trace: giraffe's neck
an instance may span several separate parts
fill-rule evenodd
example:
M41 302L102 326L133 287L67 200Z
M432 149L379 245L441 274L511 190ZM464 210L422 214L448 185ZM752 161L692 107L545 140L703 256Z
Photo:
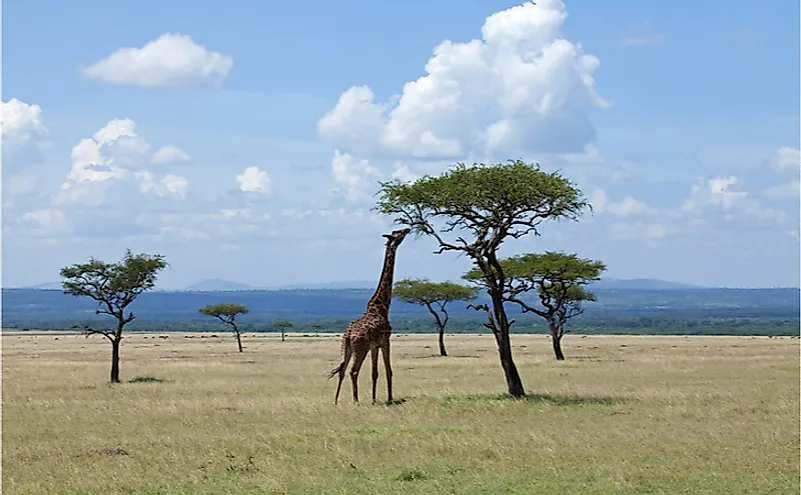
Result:
M396 249L388 245L386 249L384 261L380 281L374 294L367 304L368 309L377 309L381 312L388 315L392 294L392 289Z

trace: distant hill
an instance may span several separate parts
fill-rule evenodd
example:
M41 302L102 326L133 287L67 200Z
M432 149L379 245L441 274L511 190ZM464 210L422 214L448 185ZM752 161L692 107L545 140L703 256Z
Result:
M348 282L335 282L313 283L308 283L292 284L279 287L277 288L287 290L310 289L372 289L376 287L377 281L352 281Z
M188 286L183 291L201 291L206 292L229 291L244 291L255 290L256 288L247 284L243 283L218 279L205 279Z
M272 287L255 286L240 282L218 279L205 279L185 287L182 291L216 292L233 291L270 290L312 290L323 289L327 290L346 289L374 289L378 281L338 281L315 283L298 283ZM604 278L590 286L594 289L617 290L681 290L710 288L701 286L655 279L624 279ZM27 289L62 289L61 282L50 282L20 288ZM164 292L173 292L171 289Z
M47 290L58 289L58 290L62 289L62 282L50 282L24 287L21 288L28 289L34 289Z
M623 279L605 278L591 285L593 289L600 289L635 290L668 290L691 289L701 289L706 287L682 283L665 281L656 279Z

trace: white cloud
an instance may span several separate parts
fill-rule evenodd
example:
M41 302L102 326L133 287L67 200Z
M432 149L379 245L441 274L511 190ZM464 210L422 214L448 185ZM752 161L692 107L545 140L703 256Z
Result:
M164 197L186 197L188 184L187 179L178 175L168 174L159 179L146 168L153 159L148 156L150 147L144 138L138 135L136 123L129 118L111 120L108 124L93 134L91 138L84 138L74 147L71 154L72 166L54 199L56 206L67 207L73 205L91 206L96 207L104 204L111 195L108 191L115 187L113 195L115 205L134 200L138 193L145 194L153 194Z
M602 213L605 211L608 201L608 197L605 191L600 188L596 188L593 192L588 198L589 202L592 206L594 212L598 213Z
M788 147L779 147L767 161L767 164L770 170L776 173L792 175L801 175L801 152L799 149L795 149Z
M587 200L592 205L594 213L603 213L607 212L612 215L622 217L626 217L648 212L649 213L655 213L654 209L650 208L644 203L630 196L625 197L624 199L618 202L612 202L603 188L595 188Z
M798 180L795 180L784 183L780 185L765 189L761 192L764 196L772 198L797 198L800 194L801 185Z
M667 229L663 225L659 224L653 224L647 226L645 233L646 237L652 239L664 238L667 234Z
M84 69L83 74L88 78L112 84L137 86L149 88L160 87L184 87L196 85L204 85L219 86L227 76L234 62L232 57L208 50L204 47L193 42L190 36L176 33L167 33L139 48L126 47L118 49L108 57L97 62Z
M525 4L495 13L487 18L482 28L482 38L463 43L446 40L437 47L425 67L426 75L404 85L402 94L385 103L376 103L369 87L353 87L343 93L337 105L318 122L318 133L344 153L360 157L391 156L422 159L480 157L499 153L506 156L520 152L557 153L582 153L595 137L595 133L584 112L586 106L608 107L608 103L595 92L593 73L600 63L596 57L584 54L581 46L568 41L560 31L567 14L560 0L545 0Z
M420 178L417 174L412 173L407 164L398 164L395 170L392 175L392 178L399 180L403 182L413 182Z
M366 190L382 176L376 167L371 166L367 159L358 160L346 153L341 153L336 149L332 165L332 174L336 183L339 187L340 191L347 200L351 202L355 202L370 197Z
M67 230L68 226L64 213L58 210L50 209L39 209L27 212L22 215L22 219L32 225L37 232L44 234L51 235L63 232Z
M683 202L681 209L681 216L707 214L715 211L723 213L723 220L732 221L755 222L759 224L770 223L781 223L788 219L787 213L763 205L749 195L740 179L734 176L726 176L709 179L705 182L701 177L691 188L690 197Z
M612 215L625 217L642 213L647 211L648 209L645 203L637 200L630 196L628 196L619 202L615 203L607 203L606 208Z
M151 163L157 165L187 163L191 161L191 156L176 146L172 145L165 145L155 151L151 159Z
M735 188L738 183L738 178L733 176L710 178L704 187L703 179L699 179L698 183L692 186L691 191L691 196L682 204L682 210L686 212L696 211L706 206L718 206L725 211L730 210L736 204L742 201L746 198L747 194L744 190Z
M0 103L0 122L2 122L2 139L27 140L38 137L46 136L47 132L42 116L42 110L40 106L36 104L30 105L15 98L13 98L7 102Z
M23 169L41 164L44 160L42 150L47 144L48 131L44 123L41 106L34 104L28 104L17 99L13 98L7 102L0 102L0 123L2 127L2 162L3 176L6 177L19 172Z
M171 194L176 195L182 198L186 198L188 184L188 180L181 176L170 174L163 177L160 181L156 181L154 175L150 172L145 171L133 174L139 182L140 192L147 193L153 192L160 196L166 196Z
M633 36L627 37L621 40L620 44L623 46L655 45L663 45L665 42L665 35L660 33L654 33L652 34L646 34L637 36Z
M258 193L266 195L271 193L271 186L272 182L267 172L262 170L255 166L250 166L245 169L243 173L236 176L236 180L240 183L239 187L241 191Z

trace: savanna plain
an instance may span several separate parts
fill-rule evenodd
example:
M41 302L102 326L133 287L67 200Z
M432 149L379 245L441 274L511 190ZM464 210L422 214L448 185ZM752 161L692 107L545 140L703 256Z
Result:
M393 335L394 404L387 406L383 368L380 372L377 404L370 404L370 359L360 375L360 405L352 403L349 379L344 384L339 406L331 404L337 380L325 378L339 359L339 336L290 334L284 343L274 334L244 334L242 354L229 334L129 333L122 343L120 384L108 385L110 346L106 339L58 332L3 332L2 345L2 489L7 494L171 494L284 493L288 494L369 493L373 494L628 493L729 493L770 494L799 492L799 341L793 338L739 337L565 336L566 362L554 361L548 338L542 335L513 335L513 351L529 397L518 401L504 397L505 383L492 335L447 335L448 357L439 357L435 335Z

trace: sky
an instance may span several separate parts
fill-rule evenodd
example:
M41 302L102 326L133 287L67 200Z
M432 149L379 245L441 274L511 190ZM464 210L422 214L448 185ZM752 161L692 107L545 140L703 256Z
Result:
M706 2L551 0L521 3L487 0L381 2L269 1L190 2L141 0L137 2L30 0L3 2L2 85L2 286L21 287L59 281L59 268L93 258L116 262L128 250L165 255L170 265L159 277L159 289L179 289L203 279L218 278L263 287L308 283L377 280L392 219L372 212L379 181L442 173L457 162L499 163L518 158L561 173L577 185L594 208L577 222L545 223L540 236L508 241L502 255L559 250L606 262L610 278L653 278L716 287L799 287L799 262L799 2L789 0ZM470 266L469 259L450 253L437 255L433 238L407 238L399 249L395 276L457 281Z

